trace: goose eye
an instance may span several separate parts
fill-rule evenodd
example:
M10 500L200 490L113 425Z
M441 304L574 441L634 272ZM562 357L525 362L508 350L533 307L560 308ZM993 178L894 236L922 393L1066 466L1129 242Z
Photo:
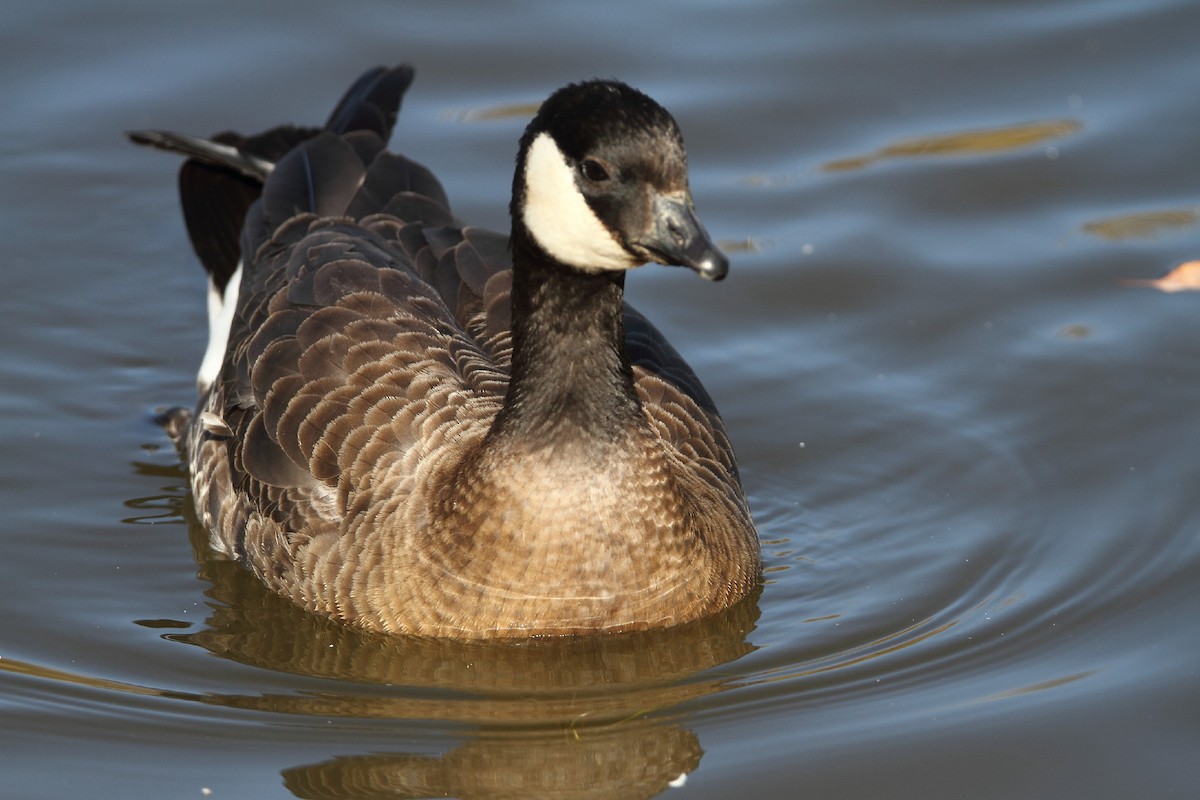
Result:
M606 169L598 160L588 158L583 160L580 166L582 173L586 179L592 182L601 182L606 181L611 177Z

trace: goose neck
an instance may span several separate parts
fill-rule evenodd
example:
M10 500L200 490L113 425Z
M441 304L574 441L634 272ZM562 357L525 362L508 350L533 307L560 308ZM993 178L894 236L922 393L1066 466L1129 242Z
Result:
M561 437L572 434L611 439L641 424L642 414L633 383L632 368L624 347L623 301L624 273L607 271L590 273L563 266L542 252L527 236L517 236L513 240L512 330L513 334L512 372L508 395L497 425L504 430L520 430L527 439L540 433Z

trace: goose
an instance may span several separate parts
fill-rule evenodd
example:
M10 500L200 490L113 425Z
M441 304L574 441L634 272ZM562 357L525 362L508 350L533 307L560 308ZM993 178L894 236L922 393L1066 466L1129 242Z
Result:
M377 632L460 639L510 639L666 628L711 616L751 595L761 583L760 547L727 434L713 402L689 366L653 326L623 300L625 273L648 262L687 267L711 281L724 278L729 264L698 220L690 193L683 140L675 118L645 94L613 79L573 83L549 95L519 139L507 236L463 224L453 216L444 190L430 169L385 149L414 70L403 66L368 70L348 89L322 128L282 126L251 137L227 132L207 139L162 131L130 132L133 141L187 156L178 184L189 237L209 276L210 341L198 376L199 400L194 412L174 411L167 426L187 461L195 510L217 555L237 560L271 589L309 611Z

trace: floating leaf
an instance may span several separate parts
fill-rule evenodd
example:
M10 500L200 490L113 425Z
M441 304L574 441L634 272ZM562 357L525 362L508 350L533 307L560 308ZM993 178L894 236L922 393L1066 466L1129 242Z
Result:
M1190 227L1200 221L1200 217L1195 210L1164 210L1122 215L1084 224L1081 228L1086 232L1108 240L1120 240L1134 238L1155 238L1160 231Z
M540 102L526 103L502 105L475 109L465 109L446 111L438 115L441 119L460 122L483 122L514 118L527 119L533 117L540 107Z
M749 238L738 240L734 240L724 239L719 241L718 245L720 249L728 253L752 253L761 252L765 243Z
M1082 340L1091 337L1092 333L1090 326L1082 323L1073 323L1063 327L1058 333L1061 338L1077 340Z
M1193 291L1200 290L1200 260L1183 263L1159 280L1136 279L1130 279L1122 281L1122 285L1131 286L1143 286L1152 287L1164 292Z
M1082 125L1078 120L1062 119L1038 121L1015 125L933 135L902 140L885 147L873 154L827 162L822 168L827 171L859 169L885 158L956 155L972 153L997 152L1031 146L1042 142L1067 136L1081 129Z

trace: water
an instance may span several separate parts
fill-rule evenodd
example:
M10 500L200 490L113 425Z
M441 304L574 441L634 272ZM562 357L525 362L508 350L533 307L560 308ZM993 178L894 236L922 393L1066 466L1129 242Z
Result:
M7 290L0 319L0 542L0 757L5 797L683 797L1167 798L1195 795L1200 741L1200 504L1200 295L1121 286L1200 256L1196 85L1200 7L1184 0L993 3L897 2L525 4L349 3L174 4L55 1L6 11L0 91L0 233ZM394 143L439 172L460 217L502 228L520 116L486 113L536 101L566 80L615 74L650 92L678 116L689 142L694 193L706 225L734 254L732 277L718 286L652 267L631 276L629 296L689 358L726 416L764 543L767 584L759 601L698 627L650 636L521 646L434 644L365 636L303 616L200 547L178 458L152 420L155 407L189 403L204 341L203 279L187 248L173 187L176 161L126 144L123 129L256 130L286 120L316 122L363 67L405 59L419 67Z

